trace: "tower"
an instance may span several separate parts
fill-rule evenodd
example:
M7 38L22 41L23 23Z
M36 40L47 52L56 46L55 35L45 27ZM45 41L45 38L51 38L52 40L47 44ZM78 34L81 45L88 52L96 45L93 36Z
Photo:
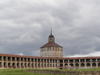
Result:
M48 38L48 43L47 43L41 47L40 48L40 56L43 57L63 57L63 47L62 47L56 43L55 42L55 38L52 34L52 27L51 30L50 34Z

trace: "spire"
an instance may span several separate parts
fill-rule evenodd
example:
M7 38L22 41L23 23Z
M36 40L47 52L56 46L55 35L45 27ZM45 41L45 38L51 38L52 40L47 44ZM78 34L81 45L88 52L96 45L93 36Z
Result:
M51 26L51 31L50 35L52 35L52 28Z
M52 34L52 26L51 29L49 37L54 37Z
M50 34L48 40L50 42L54 42L55 40L54 36L52 34L52 26L51 29Z

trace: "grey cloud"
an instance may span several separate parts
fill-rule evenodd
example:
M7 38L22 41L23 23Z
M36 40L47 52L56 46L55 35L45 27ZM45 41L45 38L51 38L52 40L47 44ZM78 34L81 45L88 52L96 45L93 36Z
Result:
M98 0L97 1L93 0L84 1L80 0L47 0L40 1L38 0L29 0L31 1L25 0L19 0L15 1L11 0L5 0L0 3L0 45L0 49L1 53L5 53L14 54L22 53L25 55L38 55L39 57L39 50L41 46L48 42L48 38L50 30L50 27L53 27L53 35L55 36L56 42L62 46L63 46L64 50L64 56L68 55L83 54L87 54L91 52L98 51L100 51L100 45L99 47L100 37L99 33L100 31L100 25L99 27L100 22L99 21L100 17L99 13L100 5L100 1Z

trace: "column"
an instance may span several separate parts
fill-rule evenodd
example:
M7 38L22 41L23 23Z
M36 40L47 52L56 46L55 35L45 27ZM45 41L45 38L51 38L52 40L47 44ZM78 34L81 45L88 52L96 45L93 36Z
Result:
M68 58L68 67L70 65L69 60Z
M38 63L38 58L37 61L37 68L39 68Z
M49 60L49 68L50 66L50 58Z
M19 62L21 62L21 57L19 57Z
M64 59L63 61L63 68L65 68Z
M8 57L6 57L6 65L7 63L6 67L8 68Z
M35 58L33 58L33 63L35 69Z
M19 67L21 70L21 61L19 61Z
M17 61L17 57L13 57L15 58L15 61Z
M48 66L47 67L48 62L47 64L47 58L46 61L46 69Z
M44 67L44 58L43 60L43 69Z
M2 68L4 68L4 62L2 62Z
M96 68L98 68L98 62L96 57Z
M52 66L53 69L53 59L51 60Z
M90 59L90 66L92 69L92 59Z
M32 59L31 57L29 61L30 65L30 68L32 68Z
M79 60L79 69L81 68L80 65L81 67L80 58Z
M8 60L6 63L6 67L8 68Z
M21 62L22 69L23 68L25 68L25 62Z
M3 57L2 55L1 60L4 61L4 58L3 60L4 56Z
M76 64L75 59L73 59L73 63L74 69L76 68L75 64L75 62Z
M85 68L87 68L86 64L86 62L87 64L86 59L83 60L85 60L84 65L85 63Z

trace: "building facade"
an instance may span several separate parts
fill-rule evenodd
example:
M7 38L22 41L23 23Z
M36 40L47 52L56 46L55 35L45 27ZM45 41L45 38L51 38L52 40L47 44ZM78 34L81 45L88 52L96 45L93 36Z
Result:
M20 68L18 69L32 68L47 69L66 69L71 68L75 69L88 68L95 68L100 67L100 57L79 57L75 58L77 57L72 58L74 57L70 58L61 58L47 57L40 57L30 56L16 55L4 54L0 54L0 69L11 69Z
M32 56L17 55L5 54L0 54L0 69L5 69L20 68L20 69L27 68L33 68L48 69L67 69L71 68L75 69L88 68L95 68L100 67L100 56L98 57L73 57L69 58L71 57L65 58L63 56L63 48L59 45L55 43L55 39L53 35L52 34L52 30L51 33L49 37L48 38L48 43L44 45L40 48L41 50L41 52L40 57Z

